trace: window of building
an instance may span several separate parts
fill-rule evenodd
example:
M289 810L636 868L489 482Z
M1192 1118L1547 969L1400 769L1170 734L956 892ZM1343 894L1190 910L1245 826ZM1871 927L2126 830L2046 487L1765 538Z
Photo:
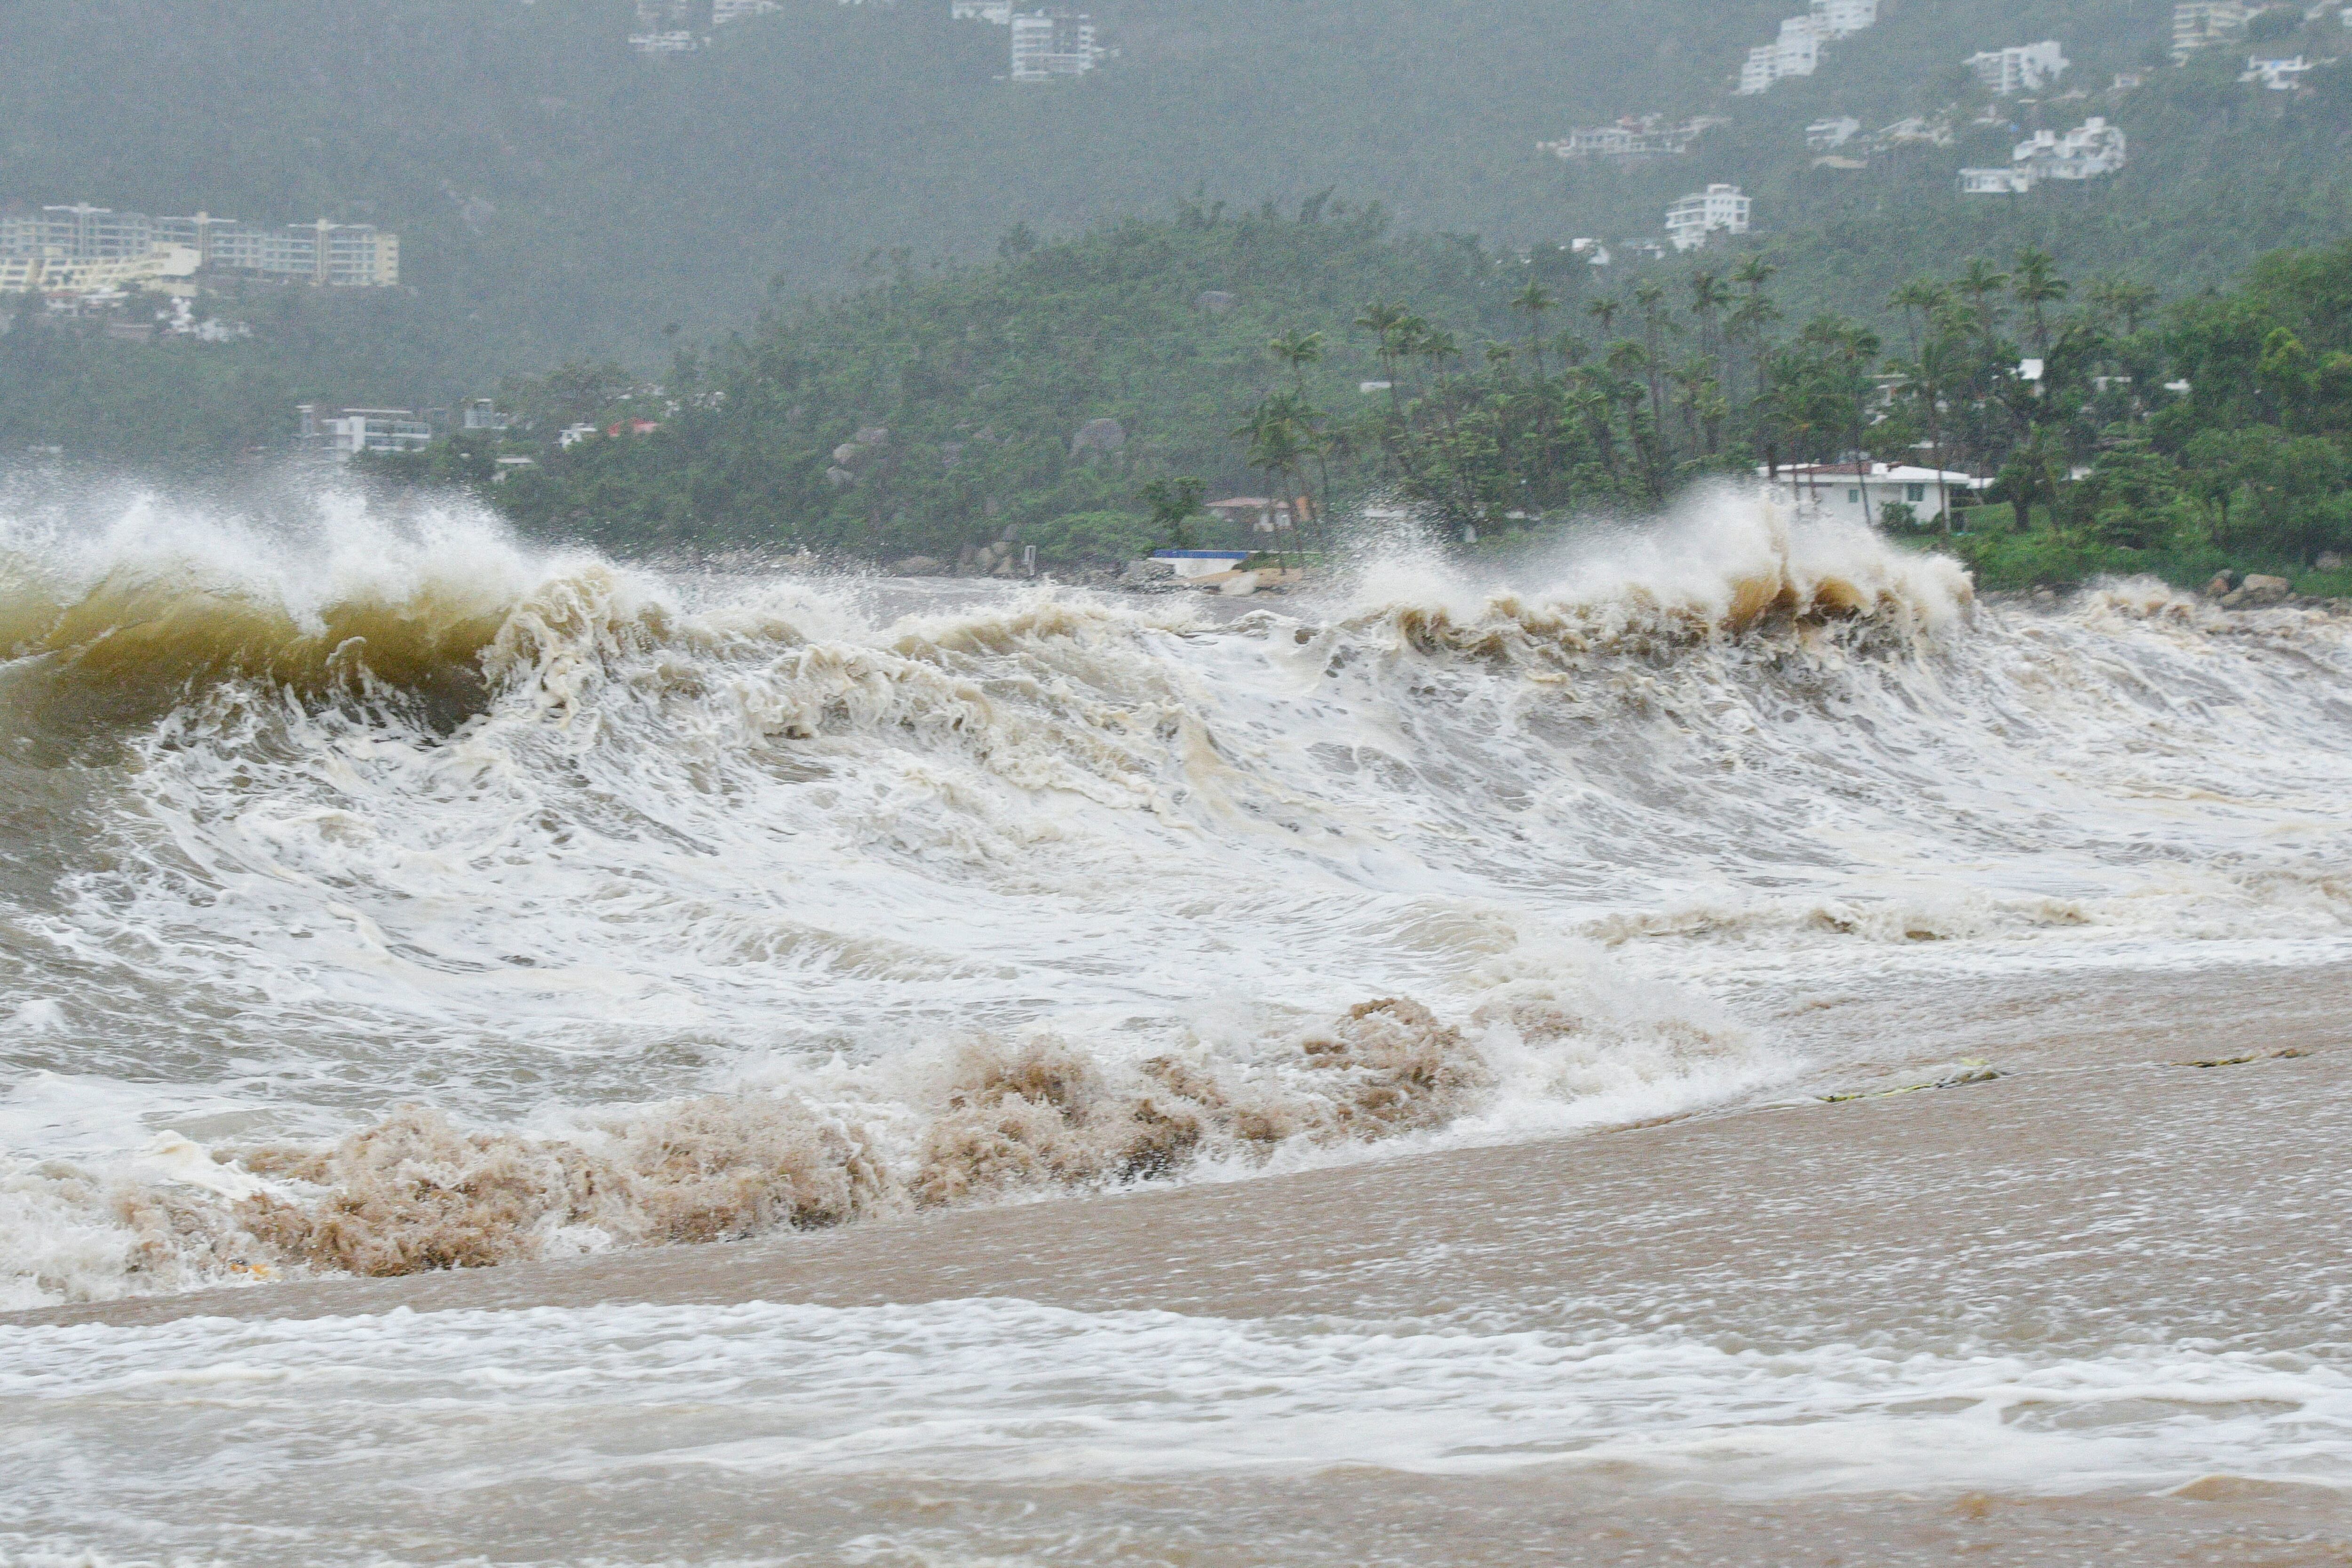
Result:
M1926 499L1926 486L1922 484L1908 484L1906 489L1906 499L1911 503L1919 503Z
M1849 487L1847 494L1848 504L1858 504L1861 499L1861 490L1857 487Z

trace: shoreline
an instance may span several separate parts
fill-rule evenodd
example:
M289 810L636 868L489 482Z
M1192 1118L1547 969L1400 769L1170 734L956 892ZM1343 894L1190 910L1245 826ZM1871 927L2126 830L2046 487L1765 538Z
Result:
M1743 1252L1762 1270L1780 1232L1746 1227L1742 1194L1770 1185L1776 1163L1834 1170L1857 1192L1917 1165L1967 1127L1979 1148L2008 1148L2021 1179L2045 1184L2064 1161L2090 1157L2083 1129L2116 1140L2295 1083L2274 1113L2352 1121L2352 1096L2338 1092L2352 1061L2352 977L2337 967L2189 972L2158 984L2126 971L2043 977L2021 995L1964 977L1825 1009L1806 1032L1852 1038L1929 1005L1941 1010L1938 1036L1889 1065L1819 1069L1801 1099L1738 1104L1631 1127L1359 1160L1295 1172L940 1209L748 1239L376 1279L312 1279L51 1306L0 1314L0 1325L149 1324L203 1315L247 1319L639 1302L800 1301L841 1306L1008 1296L1089 1311L1135 1308L1250 1315L1310 1308L1329 1284L1324 1269L1306 1293L1266 1281L1319 1245L1370 1280L1458 1225L1486 1226L1496 1203L1515 1206L1510 1225L1569 1232L1628 1224L1646 1211L1645 1183L1663 1178L1711 1218L1712 1239L1625 1255L1638 1274L1670 1279L1685 1251L1717 1268ZM1997 1076L1914 1093L1920 1066L1989 1052ZM2222 1003L2253 983L2293 992L2296 1006L2251 1012ZM1924 1246L1958 1246L1959 1238L1926 1213L1907 1224ZM1389 1285L1381 1311L1420 1314L1432 1301ZM2179 1293L2153 1277L2136 1288L2151 1300ZM1572 1217L1547 1195L1578 1192ZM1862 1200L1822 1193L1823 1210ZM2352 1253L2352 1220L2338 1218L2347 1253ZM1832 1103L1823 1093L1843 1084L1857 1092Z

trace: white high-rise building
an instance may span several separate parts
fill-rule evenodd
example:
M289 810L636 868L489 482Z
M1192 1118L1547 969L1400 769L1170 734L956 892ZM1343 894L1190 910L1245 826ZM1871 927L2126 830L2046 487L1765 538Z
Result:
M2243 34L2251 9L2244 0L2188 0L2173 7L2171 57L2176 64L2184 64L2195 51L2215 43L2233 41Z
M1749 230L1752 202L1737 185L1710 183L1704 192L1688 194L1674 203L1665 214L1666 234L1677 252L1702 247L1711 233L1746 234Z
M2070 64L2055 39L1976 54L1967 62L1980 82L1997 97L2010 97L2021 92L2035 92L2055 82Z
M399 236L369 225L344 225L325 221L280 226L247 225L199 213L190 216L155 216L79 204L0 211L0 256L61 262L135 262L166 249L185 249L204 272L243 272L329 287L394 287L399 281Z
M1000 26L1010 26L1014 14L1014 0L950 0L950 17L955 20L976 19Z
M1104 52L1097 43L1097 31L1089 15L1050 12L1013 16L1011 21L1011 77L1014 81L1044 81L1060 76L1083 75L1096 68Z
M1841 39L1872 26L1877 18L1878 0L1811 0L1811 18L1820 37L1831 40Z

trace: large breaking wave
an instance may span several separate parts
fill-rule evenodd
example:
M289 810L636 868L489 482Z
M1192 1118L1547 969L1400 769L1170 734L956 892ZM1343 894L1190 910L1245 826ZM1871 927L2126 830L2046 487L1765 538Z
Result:
M16 1304L319 1269L388 1273L627 1245L706 1240L927 1206L1299 1163L1661 1115L1754 1092L1800 1066L1738 997L1816 967L2071 953L2179 963L2200 943L2342 943L2352 907L2341 800L2352 770L2352 622L2308 611L2227 616L2152 585L2117 585L2050 615L1978 605L1956 566L1717 494L1667 522L1483 577L1394 551L1325 594L1213 617L1196 602L778 576L665 574L526 549L463 513L389 522L340 500L299 529L261 529L144 502L109 528L0 534L0 977L2 1302Z

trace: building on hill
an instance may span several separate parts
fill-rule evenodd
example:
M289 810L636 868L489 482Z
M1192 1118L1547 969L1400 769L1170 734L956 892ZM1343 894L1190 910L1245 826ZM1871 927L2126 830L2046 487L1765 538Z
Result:
M1752 48L1742 70L1738 90L1743 96L1766 92L1774 82L1787 77L1811 77L1818 68L1822 37L1811 16L1784 18L1775 42Z
M298 409L300 444L344 462L359 452L385 453L420 451L431 444L433 434L431 423L407 409L330 408L320 404L300 404Z
M1703 116L1676 124L1665 124L1663 116L1623 117L1613 125L1573 128L1562 141L1538 143L1538 150L1568 160L1592 158L1631 160L1684 154L1707 131L1731 123L1726 118Z
M1741 68L1737 92L1750 96L1768 91L1775 81L1790 76L1812 76L1819 67L1822 45L1845 38L1875 25L1879 0L1811 0L1808 15L1782 19L1775 41L1751 48Z
M1804 513L1856 524L1879 523L1890 503L1910 507L1916 522L1932 523L1942 518L1947 504L1971 503L1979 487L1990 483L1962 472L1875 462L1804 465L1757 470L1771 495Z
M1955 143L1956 137L1948 119L1930 120L1922 117L1907 117L1875 131L1870 140L1874 151L1892 151L1907 146L1949 147Z
M1098 45L1096 27L1089 15L1063 12L1044 12L1032 15L1015 15L1010 21L1011 77L1013 81L1045 81L1056 77L1083 75L1094 69L1107 51Z
M711 23L714 27L753 16L779 12L782 9L780 0L711 0Z
M2300 87L2304 76L2316 64L2328 64L2332 61L2313 62L2298 55L2289 58L2248 57L2247 69L2239 77L2240 82L2258 82L2267 90L2292 91Z
M1807 20L1817 37L1824 41L1833 41L1846 37L1873 25L1876 18L1876 0L1811 0Z
M1737 185L1710 183L1704 192L1686 194L1670 206L1664 218L1667 235L1677 253L1702 247L1713 233L1746 234L1749 230L1752 202Z
M1000 26L1011 26L1014 12L1014 0L950 0L950 17L954 20L975 19Z
M2034 183L2031 171L2021 167L1965 167L1958 172L1958 191L1964 195L2020 194L2031 190Z
M2014 146L2010 167L1962 169L1958 186L1963 194L2019 194L2047 180L2086 181L2114 173L2126 165L2128 150L2125 133L2101 117L2093 117L2063 135L2045 129Z
M2058 41L2046 40L2034 44L2013 46L2000 50L1979 52L1967 62L1981 84L1996 97L2010 97L2023 92L2038 92L2062 76L2070 65Z
M158 244L138 256L82 258L0 255L0 294L43 294L62 308L65 301L102 298L116 302L131 291L183 295L194 292L198 258L189 247Z
M188 272L232 272L329 287L394 287L399 281L399 236L369 225L340 225L322 218L314 223L279 226L248 225L200 213L188 216L157 216L79 204L0 211L0 257L83 264L111 263L148 265L144 276L182 276L162 258L165 253L187 252L196 259Z
M1860 121L1851 117L1837 117L1814 122L1806 128L1805 140L1808 150L1814 152L1827 152L1843 145L1858 134L1861 129Z
M2176 65L2185 64L2193 53L2213 44L2234 41L2243 34L2252 8L2242 0L2186 0L2173 7L2171 57Z
M1819 37L1833 42L1873 26L1877 19L1878 0L1811 0L1810 18Z

